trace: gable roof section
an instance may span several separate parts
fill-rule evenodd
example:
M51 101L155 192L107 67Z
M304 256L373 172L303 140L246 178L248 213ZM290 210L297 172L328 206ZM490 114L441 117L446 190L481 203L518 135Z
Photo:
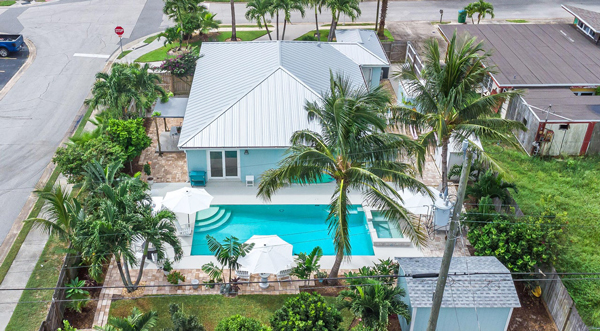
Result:
M298 103L298 98L313 100L321 99L319 95L328 91L330 82L330 72L343 74L357 88L366 86L360 67L359 59L352 59L333 47L332 43L279 41L267 41L265 42L203 43L201 51L202 56L198 61L183 124L179 147L184 148L223 147L286 147L290 145L289 138L295 130L310 128L306 121L297 122L307 124L301 127L293 124L294 131L279 132L272 139L266 136L274 130L279 130L279 123L272 120L270 116L284 120L282 116L297 119L299 115L306 117L304 102ZM366 61L377 61L375 56L371 56L359 44L348 45L361 50L353 52L361 55ZM244 118L254 121L248 129L255 128L245 133L241 125ZM262 125L257 121L261 121L270 126ZM249 137L263 135L264 137ZM284 134L286 141L282 141Z
M581 8L568 5L562 5L562 8L566 10L573 15L578 19L582 21L597 33L600 32L600 13L588 10Z
M520 302L508 269L496 258L491 256L471 256L467 257L452 257L449 274L442 301L442 307L449 308L501 308L520 307ZM431 307L433 295L438 278L419 278L405 277L408 290L408 296L412 307ZM417 258L396 258L405 276L424 273L438 273L441 265L442 257L419 257ZM464 275L468 272L491 273L497 274ZM455 273L463 275L452 275Z
M374 30L360 29L336 29L335 33L337 42L342 42L359 43L383 61L389 65L389 60Z
M376 66L380 67L385 66L389 66L389 63L385 62L380 58L360 44L354 43L345 43L337 42L330 44L331 46L355 62L356 64L364 66Z

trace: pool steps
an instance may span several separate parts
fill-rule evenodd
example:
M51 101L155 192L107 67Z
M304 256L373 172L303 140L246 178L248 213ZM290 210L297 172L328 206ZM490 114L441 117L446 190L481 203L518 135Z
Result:
M198 233L202 232L206 232L219 227L226 223L230 219L232 212L227 210L216 207L210 207L216 209L216 211L207 212L206 214L201 215L203 218L196 221L195 226L194 232Z

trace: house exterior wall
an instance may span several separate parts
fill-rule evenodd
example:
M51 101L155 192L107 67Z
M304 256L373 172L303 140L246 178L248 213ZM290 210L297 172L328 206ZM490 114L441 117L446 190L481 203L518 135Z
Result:
M589 123L571 123L567 122L563 123L559 123L553 122L554 123L549 123L545 126L547 130L552 130L554 134L551 142L546 144L543 148L543 154L554 156L563 154L570 155L579 155ZM568 125L568 130L561 130L560 125Z
M407 284L405 278L406 277L398 277L398 287L404 289L405 295L402 299L402 300L408 307L409 316L413 316L413 309L410 302L410 298L408 292ZM410 323L404 319L405 318L399 316L399 318L398 319L402 330L405 331L403 330L409 331L410 329ZM399 275L405 275L405 273L402 268L401 266L399 269Z
M586 155L587 154L596 154L600 153L600 123L596 123L593 129L589 140L590 140Z
M374 67L373 69L372 67L371 86L369 87L374 88L375 88L379 86L380 84L382 72L382 68L380 67Z
M509 104L505 118L512 120L519 121L525 124L528 130L523 132L519 130L515 131L516 138L527 153L531 154L533 146L540 122L537 117L533 112L523 101L522 97L519 96L512 99Z
M262 173L266 170L271 168L275 168L282 157L285 149L248 149L248 155L245 155L245 149L239 149L238 151L240 180L245 182L245 175L255 175L255 181L258 182ZM194 149L192 150L186 150L188 171L204 171L208 172L207 153L207 149ZM220 149L210 149L215 151Z
M476 310L473 308L463 308L441 307L436 330L439 331L477 331L481 330L492 331L504 331L511 314L511 308L479 308ZM419 307L413 320L411 330L418 331L426 331L428 320L431 312L431 308L425 308Z

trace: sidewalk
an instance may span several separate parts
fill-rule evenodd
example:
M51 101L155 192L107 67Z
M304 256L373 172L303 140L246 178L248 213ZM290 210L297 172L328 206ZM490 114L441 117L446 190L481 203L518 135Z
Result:
M132 52L128 54L124 57L120 59L115 60L115 62L120 63L133 63L136 59L145 54L152 51L164 46L164 39L156 38L152 43L148 44L144 43L143 41L139 43L128 49L124 49L124 51L133 50Z

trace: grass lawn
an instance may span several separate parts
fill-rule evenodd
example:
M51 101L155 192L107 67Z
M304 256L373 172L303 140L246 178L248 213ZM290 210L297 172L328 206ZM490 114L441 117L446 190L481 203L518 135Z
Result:
M7 331L18 331L37 330L46 317L47 312L50 302L32 302L35 301L51 301L53 293L52 289L42 291L24 291L20 299L22 303L18 304L6 328ZM48 241L38 261L26 286L27 288L48 287L55 287L65 257L64 250L68 245L53 235Z
M321 29L320 32L321 41L326 42L329 31L329 29ZM386 39L382 40L383 41L394 41L394 39L392 35L389 31L390 30L385 29L384 32ZM294 40L299 40L304 37L307 36L314 36L316 32L316 30L312 30Z
M213 330L221 319L237 314L257 319L267 326L273 312L281 307L287 299L295 295L242 295L232 298L225 297L220 295L187 295L185 296L155 297L148 296L142 299L113 301L110 311L110 316L124 317L129 315L133 307L137 307L145 312L151 310L158 311L158 321L155 330L172 327L168 307L170 303L183 304L184 313L198 316L199 321L209 330ZM352 320L352 314L345 309L342 313L344 320L342 324L342 330L347 330ZM324 297L331 304L335 304L336 298L332 297Z
M118 59L122 59L124 57L128 54L132 52L132 50L125 50L127 51L123 51L120 55L119 53Z
M506 20L507 22L516 23L528 23L529 21L522 19L514 19L512 20Z
M368 26L375 25L375 22L356 22L352 23L338 24L338 26ZM324 24L321 26L327 27L331 26L331 24Z
M16 3L16 1L10 0L6 0L4 1L0 1L0 6L10 6Z
M567 212L566 241L555 265L558 272L600 272L600 250L598 250L598 238L600 238L600 226L597 221L600 217L600 157L594 157L541 160L516 151L495 146L484 146L508 172L509 179L517 184L518 194L512 194L524 213L532 215L539 214L541 207L537 204L543 196L552 195L556 197L558 210ZM600 327L600 282L596 280L564 281L575 302L579 313L588 326Z
M143 55L136 59L135 62L153 62L162 61L170 57L167 52L171 49L178 47L180 43L175 43L159 48ZM249 41L254 40L266 34L266 30L258 30L254 31L237 31L237 37L245 41ZM221 33L217 35L217 41L222 42L231 37L231 31L227 31ZM200 46L203 41L197 41L190 44L196 46Z
M159 37L159 34L158 34L151 36L145 39L143 42L147 44L151 43Z
M431 25L442 25L449 24L452 22L448 21L443 21L441 22L437 21L433 21L429 23L431 23Z
M236 24L236 28L258 28L257 24ZM230 24L220 24L219 26L220 30L222 28L230 28L233 26ZM270 28L274 26L272 24L268 24L269 29ZM263 28L264 30L264 26L263 24Z

